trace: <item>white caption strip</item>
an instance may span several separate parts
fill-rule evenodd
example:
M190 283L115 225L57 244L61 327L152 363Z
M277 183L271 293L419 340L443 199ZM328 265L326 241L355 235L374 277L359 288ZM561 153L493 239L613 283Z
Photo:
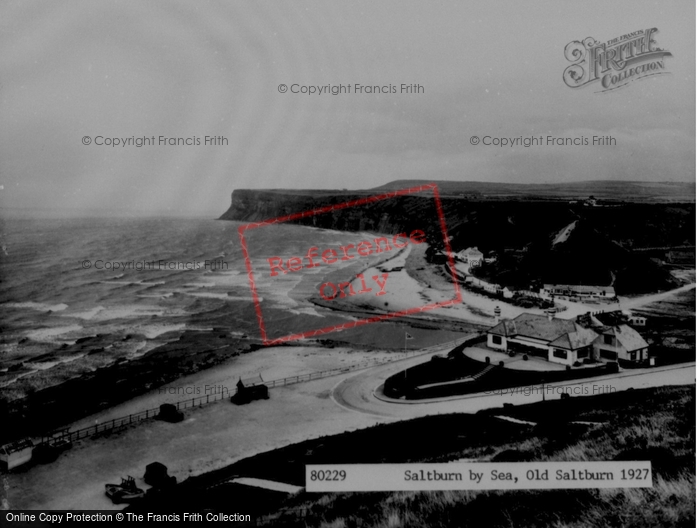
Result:
M514 462L492 463L429 463L407 464L331 464L306 466L306 491L313 492L453 490L563 489L604 488L631 488L652 487L651 463L647 461L608 461L580 462Z

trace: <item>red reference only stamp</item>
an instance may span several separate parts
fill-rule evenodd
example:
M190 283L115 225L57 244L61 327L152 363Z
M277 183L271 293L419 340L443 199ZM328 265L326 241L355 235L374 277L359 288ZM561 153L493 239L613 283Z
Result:
M328 333L409 315L459 303L462 299L456 273L437 185L432 183L401 190L389 192L341 203L240 226L238 231L263 344L272 345L299 339L318 336ZM359 320L308 330L270 339L267 332L251 259L245 234L248 230L297 220L302 218L323 214L408 195L419 193L432 190L437 220L455 292L455 298L395 312L385 313ZM404 249L408 246L426 243L426 233L419 229L392 235L378 235L368 240L363 240L358 243L325 247L312 246L303 254L291 256L274 256L267 258L264 270L257 270L265 277L278 277L302 272L306 270L376 255ZM361 273L356 276L355 287L351 281L336 282L328 281L321 283L317 292L324 302L362 294L385 295L389 273L381 273L366 275Z

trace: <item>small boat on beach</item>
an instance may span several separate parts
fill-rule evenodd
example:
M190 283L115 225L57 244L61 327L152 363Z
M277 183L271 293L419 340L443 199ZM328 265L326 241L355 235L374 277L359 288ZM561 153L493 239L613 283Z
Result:
M136 486L135 480L133 476L129 476L121 479L121 484L105 484L105 494L111 499L114 504L125 503L129 503L145 496L145 492Z

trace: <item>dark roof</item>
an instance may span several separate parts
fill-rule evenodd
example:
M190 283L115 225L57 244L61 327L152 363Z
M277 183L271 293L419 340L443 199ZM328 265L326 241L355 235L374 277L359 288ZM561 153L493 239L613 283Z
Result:
M548 344L556 347L571 350L576 350L591 345L598 335L594 330L586 328L577 325L576 331L563 334Z
M625 324L599 328L597 332L591 328L586 328L571 320L553 318L549 320L548 316L527 313L523 313L514 319L505 319L489 329L487 333L508 337L525 337L547 341L549 345L570 350L574 350L588 346L601 334L614 335L622 347L629 352L648 347L648 344L637 331Z
M505 320L488 330L489 333L510 337L519 336L533 338L550 342L565 334L576 331L578 326L574 321L554 318L550 320L548 316L527 313L523 313L512 320Z
M12 453L21 451L25 449L35 447L32 441L28 439L21 439L23 440L18 440L0 447L0 452L8 455Z
M250 378L244 379L239 378L239 383L238 381L237 386L241 385L245 387L248 387L256 385L260 385L265 384L260 373L258 375Z
M627 325L614 326L606 329L602 332L605 335L614 335L622 347L629 352L648 347L648 344L637 331Z

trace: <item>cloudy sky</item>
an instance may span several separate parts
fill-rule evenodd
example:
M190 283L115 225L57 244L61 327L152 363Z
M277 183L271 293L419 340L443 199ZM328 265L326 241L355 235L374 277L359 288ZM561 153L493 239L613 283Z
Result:
M28 1L3 1L0 15L0 207L57 209L83 212L97 209L135 213L218 216L226 210L234 188L370 188L398 179L546 182L604 179L659 181L694 181L695 175L695 7L693 1L469 1L449 2L303 1ZM588 37L606 41L635 30L657 27L656 43L674 56L665 60L667 74L638 81L605 95L592 88L570 89L563 82L565 44ZM616 137L616 146L503 148L470 144L470 137L497 136ZM279 85L395 85L403 84L421 84L424 93L311 95L278 92ZM200 145L97 146L105 138L154 138L199 139ZM203 145L205 136L225 136L228 145Z

